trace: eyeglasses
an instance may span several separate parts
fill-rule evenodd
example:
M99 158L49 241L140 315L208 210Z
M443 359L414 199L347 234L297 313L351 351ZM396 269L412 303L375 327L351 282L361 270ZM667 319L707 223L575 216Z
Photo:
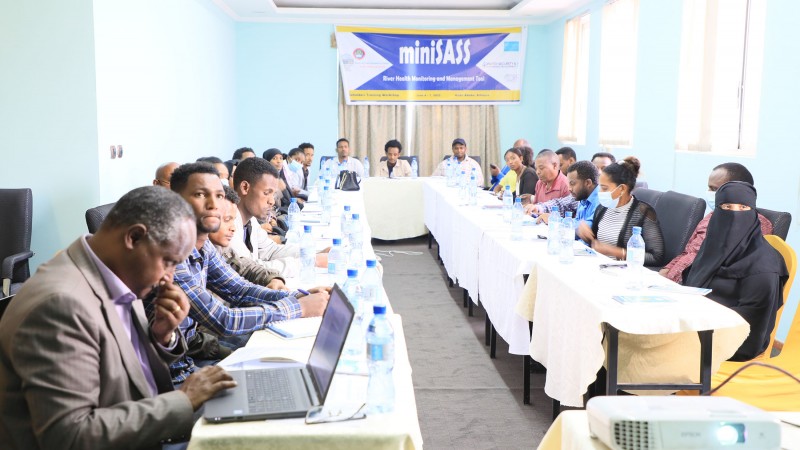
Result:
M335 409L326 409L322 406L314 407L307 412L305 419L305 424L315 424L339 422L366 419L366 414L364 411L366 404L364 403L351 413L349 410Z
M156 179L156 182L160 185L167 187L170 187L170 181L163 180L159 179Z

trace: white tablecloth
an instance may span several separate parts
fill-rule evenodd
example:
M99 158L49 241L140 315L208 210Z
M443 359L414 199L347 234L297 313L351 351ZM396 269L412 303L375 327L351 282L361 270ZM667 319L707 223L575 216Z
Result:
M193 450L218 449L278 449L282 450L315 448L326 449L409 449L422 448L422 439L419 426L409 360L400 315L390 314L395 334L395 364L393 372L395 384L396 405L393 413L375 415L359 420L324 424L306 425L303 418L244 422L223 424L210 424L201 419L195 425L189 447ZM266 356L282 356L306 362L315 338L286 340L266 331L260 331L253 334L246 347L246 352L255 358ZM367 377L342 374L337 373L334 377L325 405L329 407L359 405L365 401ZM331 238L339 236L339 218L345 204L350 205L353 212L364 213L364 207L361 192L336 192L333 220L330 226L314 225L313 232L318 241L318 247L329 246ZM374 257L374 252L369 242L371 234L370 228L365 220L364 227L364 258ZM320 269L313 284L318 285L331 284L331 278ZM243 368L242 364L230 365L230 361L224 361L220 364L229 366L229 370ZM294 287L300 285L296 279L288 279L287 284ZM306 214L317 209L312 202L305 210ZM381 293L387 301L385 291ZM387 304L391 314L391 305Z
M385 240L393 240L410 238L424 235L428 232L423 219L423 182L421 178L412 179L407 177L394 179L378 177L372 177L363 180L360 186L363 193L363 199L369 223L375 238Z

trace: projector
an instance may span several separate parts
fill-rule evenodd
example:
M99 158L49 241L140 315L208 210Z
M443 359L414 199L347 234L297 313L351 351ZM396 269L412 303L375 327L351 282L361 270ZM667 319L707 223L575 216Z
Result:
M613 450L673 450L704 449L756 449L761 450L780 449L781 437L780 423L774 416L755 407L727 397L690 396L603 396L590 399L586 407L590 433Z

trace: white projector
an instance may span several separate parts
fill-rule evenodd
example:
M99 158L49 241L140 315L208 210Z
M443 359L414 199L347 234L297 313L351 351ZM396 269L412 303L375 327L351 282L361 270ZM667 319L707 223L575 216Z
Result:
M781 437L780 423L774 416L755 407L727 397L639 396L602 396L590 399L586 407L591 435L615 450L668 450L709 449L756 449L761 450L780 449Z

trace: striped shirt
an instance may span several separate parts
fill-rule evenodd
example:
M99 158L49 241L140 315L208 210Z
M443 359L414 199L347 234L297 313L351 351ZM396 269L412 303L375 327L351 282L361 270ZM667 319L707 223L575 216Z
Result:
M625 223L629 211L633 203L632 198L628 203L620 207L607 209L600 221L598 225L597 240L610 245L617 246L621 230Z

